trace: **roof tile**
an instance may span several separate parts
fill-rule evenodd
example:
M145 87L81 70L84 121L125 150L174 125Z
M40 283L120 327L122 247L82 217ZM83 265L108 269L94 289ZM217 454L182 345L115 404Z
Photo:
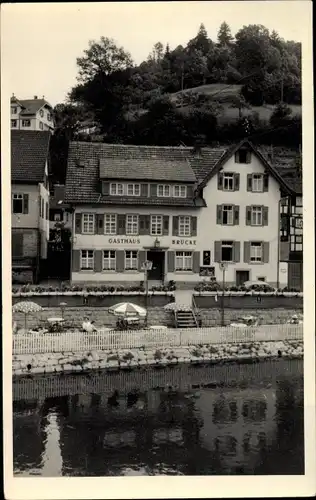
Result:
M48 158L49 150L50 133L45 131L29 131L11 130L11 182L39 183L43 181L45 169L45 165Z

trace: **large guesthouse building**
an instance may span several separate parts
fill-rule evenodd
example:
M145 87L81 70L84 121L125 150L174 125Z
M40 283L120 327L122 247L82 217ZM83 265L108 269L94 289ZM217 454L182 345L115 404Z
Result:
M289 196L290 190L278 171L250 142L244 141L238 145L228 148L202 148L113 145L101 143L71 142L69 149L65 202L71 204L73 211L71 281L75 283L137 284L144 279L142 265L147 259L153 262L148 278L162 283L174 280L179 287L190 287L212 275L219 283L222 279L221 262L226 263L226 283L240 285L249 280L262 280L279 287L288 285L288 263L280 260L280 208L282 198Z

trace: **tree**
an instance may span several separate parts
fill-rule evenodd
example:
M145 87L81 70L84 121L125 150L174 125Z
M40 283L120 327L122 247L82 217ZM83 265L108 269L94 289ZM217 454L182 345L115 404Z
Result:
M270 124L274 127L276 127L282 125L287 122L291 115L292 115L292 110L287 104L281 103L280 104L276 106L270 118Z
M219 47L220 46L229 46L231 45L233 41L233 37L231 33L231 30L228 24L224 21L220 26L217 37Z
M129 53L125 51L123 47L118 47L113 39L107 38L102 36L99 42L93 41L89 41L89 48L84 51L84 56L77 58L77 63L79 70L78 81L81 83L85 83L93 79L97 75L103 74L104 75L109 75L115 72L124 70L133 66L133 62Z
M212 42L208 37L204 24L201 24L198 32L195 38L194 38L188 42L187 47L188 52L194 51L198 51L200 52L202 56L206 56L212 47Z

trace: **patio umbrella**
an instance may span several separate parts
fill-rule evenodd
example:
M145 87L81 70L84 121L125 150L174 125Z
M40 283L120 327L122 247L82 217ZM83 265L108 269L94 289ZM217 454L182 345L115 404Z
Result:
M268 288L272 290L273 289L274 291L274 287L273 287L269 284L263 281L247 281L242 285L247 288L248 288L260 286L260 287L264 287Z
M19 312L24 314L25 316L25 331L26 329L26 323L27 315L30 314L36 313L42 311L42 307L36 303L35 302L27 301L23 301L16 303L12 308L13 312Z
M136 304L131 303L127 302L122 302L124 303L119 303L114 305L109 308L109 312L117 316L127 317L132 316L146 317L146 309Z

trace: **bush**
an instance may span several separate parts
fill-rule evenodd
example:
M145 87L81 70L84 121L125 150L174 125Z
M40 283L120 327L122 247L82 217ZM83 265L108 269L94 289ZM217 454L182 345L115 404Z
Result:
M161 351L160 350L156 350L154 354L154 359L159 360L161 360L163 356Z

